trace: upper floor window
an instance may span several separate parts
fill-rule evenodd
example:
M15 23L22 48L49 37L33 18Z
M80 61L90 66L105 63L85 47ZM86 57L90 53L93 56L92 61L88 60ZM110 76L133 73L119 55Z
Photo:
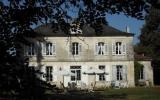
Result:
M98 42L96 45L95 51L96 55L106 55L108 52L107 44L106 44L103 42Z
M56 49L55 51L56 47L55 43L43 43L42 48L42 54L45 55L55 55L56 51Z
M105 80L105 75L103 74L99 74L99 81L105 81L106 79ZM105 67L106 66L103 65L99 66L99 69L105 71Z
M34 55L35 55L35 48L34 44L30 44L29 46L26 46L25 50L26 48L26 54L31 56Z
M77 42L73 42L72 45L71 49L72 55L79 55L81 50L81 45Z
M120 42L116 42L112 44L112 54L115 55L122 55L126 54L126 47L125 43Z

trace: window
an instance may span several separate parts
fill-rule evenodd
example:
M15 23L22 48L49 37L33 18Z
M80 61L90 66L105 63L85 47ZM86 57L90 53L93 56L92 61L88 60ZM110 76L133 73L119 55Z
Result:
M126 53L126 47L125 43L120 42L116 42L112 44L112 54L115 55L125 55Z
M34 55L35 55L35 48L34 44L30 44L31 45L27 46L27 49L26 54L31 56Z
M81 66L71 66L70 68L72 73L74 73L74 75L71 75L71 81L77 81L81 80Z
M123 80L122 75L122 67L123 66L120 65L116 66L117 74L116 72L117 78L117 80Z
M142 80L144 79L144 67L141 67L139 73L139 79Z
M72 55L79 55L79 54L81 50L81 45L79 43L75 42L73 42L72 45L71 49L72 49L71 53L72 51Z
M116 42L116 54L122 54L122 49L121 46L122 48L122 43L120 42Z
M53 76L52 73L53 67L51 66L46 66L46 81L52 81L53 80Z
M112 68L112 80L116 81L116 80L120 81L121 80L127 80L127 66L117 65L113 65Z
M46 55L53 55L53 44L51 43L46 43Z
M99 81L105 81L105 75L104 74L100 74L99 77ZM105 71L105 67L106 66L103 65L99 66L99 69Z
M106 55L107 53L107 44L106 44L103 42L98 42L96 45L96 50L95 48L96 54L97 55Z
M55 43L42 43L42 54L45 55L55 55L56 53L56 47Z

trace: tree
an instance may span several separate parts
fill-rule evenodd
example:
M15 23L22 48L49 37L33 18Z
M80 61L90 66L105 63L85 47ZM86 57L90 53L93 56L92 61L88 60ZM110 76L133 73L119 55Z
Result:
M147 17L146 15L145 22L146 20L146 22L141 31L142 32L140 36L140 40L139 47L137 48L142 48L137 51L142 51L143 49L143 53L148 56L152 57L152 65L154 69L154 78L155 84L160 84L160 79L158 78L158 74L160 74L160 65L159 67L160 61L160 53L159 55L160 47L160 43L159 45L160 41L160 9L154 8L153 7L150 11L150 12Z
M27 62L23 55L23 50L22 45L31 42L25 38L32 38L36 36L36 34L33 29L33 26L50 22L52 22L54 27L54 23L58 23L63 31L69 34L68 30L71 22L77 23L81 25L85 24L89 24L96 29L94 30L98 32L100 27L101 29L101 24L107 24L105 17L107 13L112 14L119 13L123 13L127 16L134 17L138 19L144 19L144 11L148 13L150 6L160 7L156 5L157 0L131 0L133 1L127 0L1 0L0 3L0 72L0 79L4 80L0 84L0 89L1 93L12 94L20 94L24 92L28 91L28 87L32 86L32 82L28 75ZM29 88L31 92L34 88ZM38 85L36 79L36 86Z

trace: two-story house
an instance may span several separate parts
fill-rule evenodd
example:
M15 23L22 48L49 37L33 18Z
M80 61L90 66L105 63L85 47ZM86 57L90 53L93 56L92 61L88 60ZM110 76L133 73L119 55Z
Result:
M25 46L25 54L30 57L29 62L29 67L34 68L40 69L44 74L40 77L41 79L51 83L57 84L57 86L62 82L66 88L70 83L75 83L79 86L84 85L82 86L88 87L93 85L98 87L103 86L111 86L111 84L117 81L123 83L127 83L127 87L135 87L134 76L134 62L133 39L133 34L125 32L120 31L114 28L109 26L103 25L103 29L101 33L97 35L93 28L88 25L84 25L82 29L77 32L73 31L71 37L66 34L59 29L57 31L53 31L52 24L46 24L38 27L34 30L43 36L44 42L40 38L32 39L33 43L29 46Z

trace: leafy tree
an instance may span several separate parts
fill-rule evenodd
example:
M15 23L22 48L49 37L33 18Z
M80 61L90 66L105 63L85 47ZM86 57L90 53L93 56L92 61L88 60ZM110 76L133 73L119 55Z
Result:
M154 78L155 84L160 84L160 79L158 77L158 72L160 75L160 65L159 67L160 61L160 52L159 54L160 48L160 43L159 45L160 41L160 9L155 8L151 7L153 8L151 9L149 14L146 16L145 20L146 22L142 29L140 37L140 42L137 50L138 52L142 52L146 55L152 57L152 65L154 69Z
M70 26L70 23L74 22L82 25L85 24L89 24L95 28L95 32L101 28L101 23L107 24L105 17L107 13L112 14L119 13L123 12L126 16L130 16L139 19L144 19L144 11L148 13L150 6L160 7L156 5L157 0L131 0L133 1L127 0L1 0L0 3L0 80L3 80L0 83L0 94L28 95L25 93L33 92L38 93L36 89L41 89L41 82L35 77L35 81L31 80L29 76L29 71L27 66L27 61L23 55L23 50L22 45L25 44L27 45L30 42L25 38L32 38L36 37L36 33L34 32L33 27L45 23L52 22L54 27L54 23L58 23L63 31L69 34L68 30ZM36 86L38 88L32 88Z

